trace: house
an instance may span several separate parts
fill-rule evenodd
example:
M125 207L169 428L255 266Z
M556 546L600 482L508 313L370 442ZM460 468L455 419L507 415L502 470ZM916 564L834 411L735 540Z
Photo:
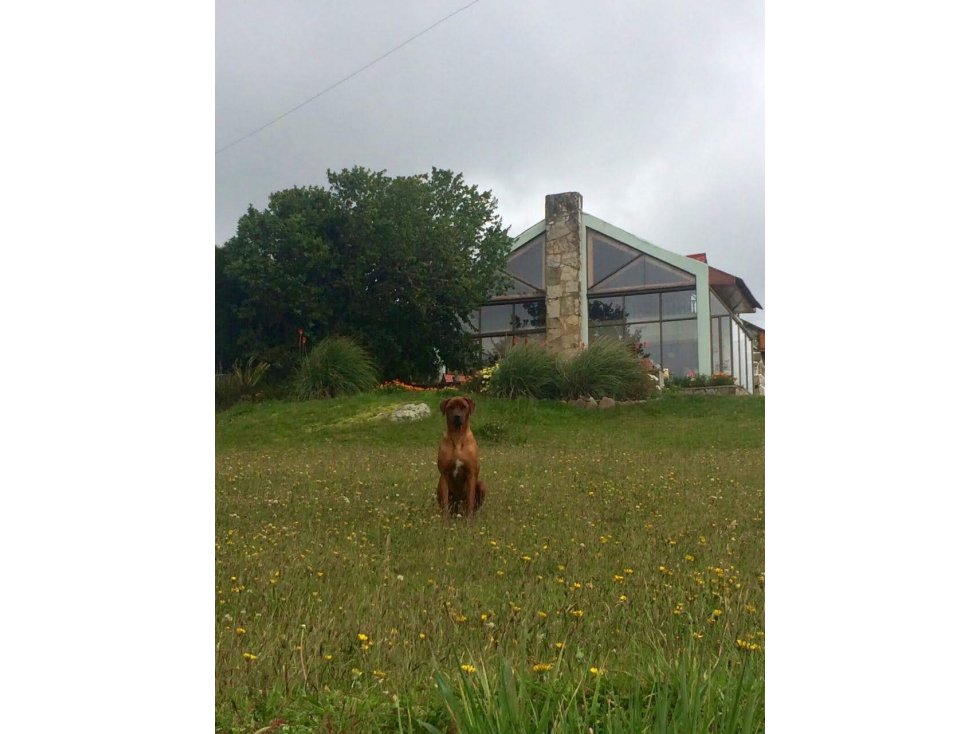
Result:
M484 355L491 360L511 343L530 341L542 342L560 353L571 354L597 338L609 338L630 341L640 354L677 375L728 373L748 392L754 391L753 344L741 315L762 307L742 279L708 265L705 253L686 256L668 251L582 211L582 195L570 192L545 197L545 218L516 237L506 269L510 279L506 292L491 299L472 316L473 337L480 339Z

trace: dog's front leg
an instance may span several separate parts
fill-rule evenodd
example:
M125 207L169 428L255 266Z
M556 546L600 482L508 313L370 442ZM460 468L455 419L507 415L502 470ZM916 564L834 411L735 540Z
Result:
M473 472L469 472L466 479L465 489L466 493L466 508L467 516L473 516L476 508L476 487L477 481Z
M447 480L444 474L440 474L437 490L437 500L444 519L448 520L449 512L449 489Z

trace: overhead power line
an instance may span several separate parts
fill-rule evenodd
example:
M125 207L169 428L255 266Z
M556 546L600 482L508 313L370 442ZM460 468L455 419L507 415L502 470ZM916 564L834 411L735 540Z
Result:
M444 22L479 2L478 0L473 1L447 15L370 62L309 98L300 103L258 128L238 138L218 149L216 155L221 153L262 131L305 106L371 67Z

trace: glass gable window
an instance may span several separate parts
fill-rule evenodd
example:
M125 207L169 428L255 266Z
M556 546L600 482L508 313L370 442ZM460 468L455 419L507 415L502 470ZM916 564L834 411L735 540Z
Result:
M589 275L588 282L590 286L605 279L642 255L638 251L590 232L588 239L588 263Z
M598 291L617 290L632 288L666 288L692 286L696 283L692 274L649 256L633 248L589 230L587 235L588 269L588 285L590 290Z
M510 277L508 288L500 295L509 296L527 296L540 294L540 290L516 278Z
M540 235L509 255L506 267L506 272L523 283L539 290L544 289L544 236Z

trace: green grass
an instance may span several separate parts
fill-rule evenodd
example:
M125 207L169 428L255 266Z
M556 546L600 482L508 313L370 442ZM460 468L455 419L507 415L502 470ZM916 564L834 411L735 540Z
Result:
M474 520L442 522L435 507L436 450L444 426L437 402L449 393L373 393L329 400L238 404L216 418L216 729L225 732L252 732L280 721L292 732L445 732L453 719L459 731L754 732L764 729L764 399L751 397L665 396L645 404L592 412L553 402L478 397L473 427L479 440L489 499ZM416 423L397 425L375 417L393 405L426 401L434 416Z

